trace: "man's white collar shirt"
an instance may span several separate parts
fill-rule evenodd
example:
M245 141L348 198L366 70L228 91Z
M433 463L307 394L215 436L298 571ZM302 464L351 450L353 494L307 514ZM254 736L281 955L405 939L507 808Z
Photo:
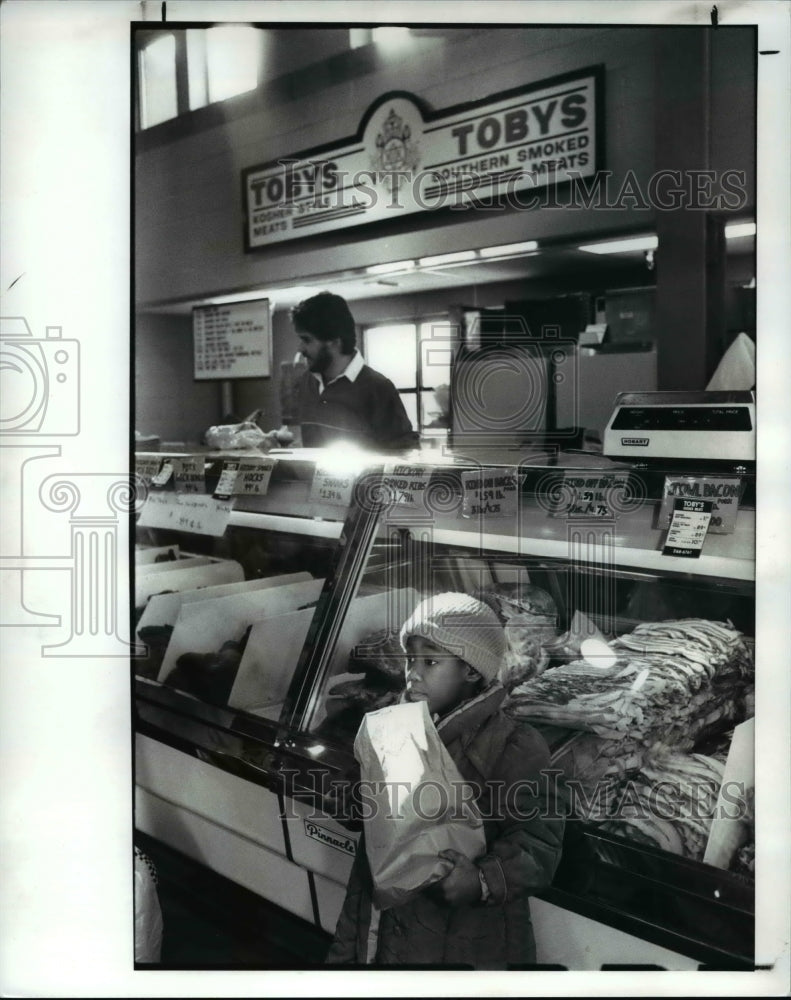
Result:
M364 366L364 361L359 351L355 349L355 352L347 366L341 373L325 385L322 376L315 372L312 373L314 378L319 382L319 393L322 394L325 390L326 386L339 379L345 377L351 382L355 381Z

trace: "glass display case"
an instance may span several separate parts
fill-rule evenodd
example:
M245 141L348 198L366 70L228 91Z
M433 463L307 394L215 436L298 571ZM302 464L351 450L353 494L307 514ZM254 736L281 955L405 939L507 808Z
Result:
M275 459L266 496L237 496L223 535L210 537L152 527L138 530L139 558L174 567L188 556L233 564L237 579L176 589L165 584L175 569L158 571L163 586L136 609L138 636L149 652L135 661L138 734L273 793L284 843L267 847L309 873L311 886L326 886L312 915L329 932L334 924L356 839L327 810L327 782L354 772L352 743L364 713L397 702L404 689L404 656L397 633L420 599L448 590L473 594L493 607L505 629L508 651L500 680L509 691L506 710L542 731L570 796L579 832L544 901L714 968L753 967L753 887L749 862L751 776L739 771L739 811L725 832L739 847L711 862L711 842L735 729L752 717L754 606L754 488L748 472L739 474L738 514L722 520L726 531L707 534L696 557L667 554L665 513L668 478L704 476L706 469L640 468L588 455L558 455L525 461L411 456L407 462L357 457L330 503L318 497L323 458L307 452ZM668 797L644 815L634 810L661 785ZM684 795L703 797L692 812ZM217 455L217 479L229 458Z

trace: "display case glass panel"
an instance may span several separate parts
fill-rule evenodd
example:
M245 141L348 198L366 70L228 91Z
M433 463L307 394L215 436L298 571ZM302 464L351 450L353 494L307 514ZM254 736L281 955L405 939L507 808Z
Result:
M158 527L136 527L134 629L139 648L133 662L136 676L181 694L185 713L193 700L278 722L326 579L333 575L342 527L349 505L357 469L348 472L348 488L329 501L321 499L322 473L317 464L285 456L272 459L269 487L258 495L234 495L229 524L221 534L201 534ZM206 498L210 497L227 465L239 456L208 456L206 461Z

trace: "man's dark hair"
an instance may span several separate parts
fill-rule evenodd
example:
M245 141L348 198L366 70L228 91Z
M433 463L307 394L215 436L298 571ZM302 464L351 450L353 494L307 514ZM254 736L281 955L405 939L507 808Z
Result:
M320 340L327 341L339 338L341 342L341 349L344 354L352 354L356 345L356 332L354 319L344 298L338 295L325 291L304 300L292 309L291 315L293 324L297 332L307 333Z

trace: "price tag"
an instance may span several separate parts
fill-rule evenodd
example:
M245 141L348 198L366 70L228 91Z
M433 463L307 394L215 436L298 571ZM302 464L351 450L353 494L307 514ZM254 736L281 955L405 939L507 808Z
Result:
M205 476L205 459L203 455L173 458L174 480L176 493L202 494L206 493Z
M234 501L220 500L210 496L169 493L151 493L147 498L141 512L139 524L143 527L161 528L219 537L225 533Z
M662 554L691 558L699 558L711 519L712 501L677 498L674 502L672 518Z
M350 474L340 474L330 469L317 467L314 474L309 497L309 502L313 503L330 504L347 508L350 504L355 477Z
M159 471L162 464L162 458L154 455L138 455L135 460L135 468L136 476L148 487Z
M274 460L261 457L239 460L239 467L233 490L234 494L266 496L274 464Z
M239 461L228 461L224 465L213 495L215 499L228 499L234 494L239 467Z
M620 497L629 497L629 475L603 475L572 471L558 474L557 478L553 477L548 491L556 498L550 517L577 517L614 519L619 511L614 505Z
M431 476L431 471L424 468L398 464L386 467L383 479L383 485L388 492L391 502L404 506L423 509L425 505L424 500Z
M712 501L712 515L708 530L712 533L730 533L734 532L742 489L741 480L737 477L665 476L663 500L658 519L658 527L665 530L669 527L675 498L703 499Z
M174 469L173 461L169 459L164 461L156 475L152 476L151 481L151 485L159 487L162 487L166 485L173 475Z
M485 470L481 472L463 472L461 476L463 493L462 516L466 518L486 516L487 517L516 518L519 490L519 481L516 474L497 470Z

